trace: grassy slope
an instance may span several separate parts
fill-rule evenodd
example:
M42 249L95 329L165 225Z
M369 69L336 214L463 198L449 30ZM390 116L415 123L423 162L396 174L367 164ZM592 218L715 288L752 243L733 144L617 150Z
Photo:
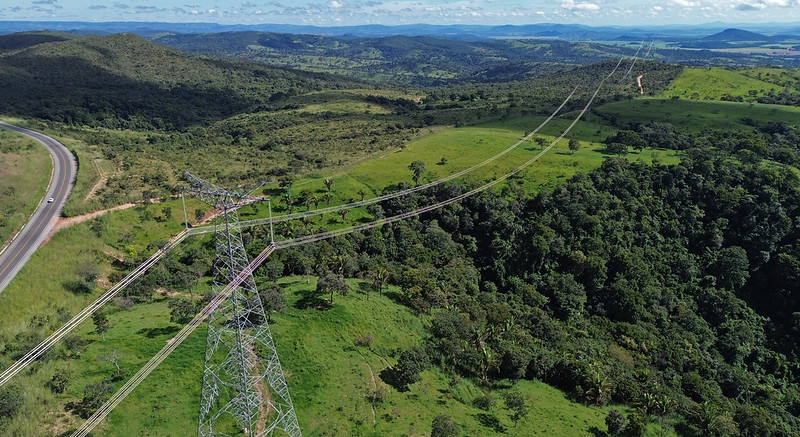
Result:
M433 131L409 143L402 149L389 150L333 176L335 203L359 198L358 191L363 188L369 193L368 198L379 194L385 186L400 182L411 183L411 172L407 167L413 160L420 160L425 163L428 174L423 176L423 181L438 179L479 163L513 145L526 134L540 125L544 117L529 117L508 122ZM566 139L526 170L524 178L517 180L523 182L526 188L535 190L557 178L567 178L580 171L587 171L600 165L605 155L599 152L606 147L599 142L616 130L597 123L579 122L567 138L575 137L581 139L581 150L573 154L568 151ZM493 177L503 175L539 153L541 149L532 139L501 158L463 177L474 182L484 182ZM307 188L318 194L325 191L323 179L330 176L315 175L296 181L291 189L295 194ZM572 121L568 119L555 119L537 134L551 143ZM677 154L673 151L657 151L646 149L641 152L628 154L628 158L651 161L654 153L658 154L664 163L677 162ZM437 165L443 157L447 159L447 165Z
M682 98L687 98L705 100L717 100L724 96L738 96L747 97L750 90L759 91L763 90L768 91L772 89L781 90L776 85L747 75L745 71L719 68L687 68L662 96L669 98L676 96Z
M303 278L294 277L280 280L288 298L286 315L275 315L272 329L304 434L334 436L367 435L428 435L432 418L439 414L447 414L454 418L464 432L479 435L590 435L590 427L605 429L604 418L609 408L587 407L570 401L561 392L541 383L524 381L511 388L507 385L492 389L479 387L464 379L454 384L438 370L425 371L421 382L413 384L408 392L400 392L388 386L385 401L375 406L375 416L366 396L382 383L379 373L396 362L393 351L419 343L427 335L419 318L387 297L372 294L369 300L360 292L336 297L332 308L322 311L307 308L297 302L307 298L315 283L306 284ZM195 433L205 331L201 327L144 382L109 418L96 435L118 435L187 436ZM106 334L106 340L93 343L84 355L86 360L97 362L97 357L113 346L125 357L126 367L136 370L130 363L142 359L175 333L169 322L165 304L160 302L111 315L112 327ZM500 399L502 394L510 389L523 392L531 404L530 414L515 427ZM485 393L493 395L499 402L489 412L471 406L473 399ZM110 363L102 362L91 371L84 371L82 378L90 380L113 369ZM376 337L372 347L355 346L352 340L371 332ZM96 337L87 327L86 336ZM152 328L140 329L147 322Z
M19 134L2 129L0 133L0 196L0 204L3 208L0 212L0 248L2 248L27 220L39 204L45 194L52 167L52 161L47 150L38 143Z
M668 122L674 125L676 129L691 133L695 133L707 128L745 131L752 130L752 126L742 123L742 118L749 118L762 123L770 121L784 121L792 125L796 125L800 112L800 108L777 105L754 104L727 102L676 100L651 99L611 103L600 107L597 111L609 116L615 117L618 121L626 123L655 121Z

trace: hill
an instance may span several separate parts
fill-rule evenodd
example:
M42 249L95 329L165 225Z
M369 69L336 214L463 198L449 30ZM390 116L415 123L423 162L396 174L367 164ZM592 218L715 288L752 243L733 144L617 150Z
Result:
M469 81L512 80L531 76L531 71L539 75L562 69L566 66L588 64L633 54L632 49L606 46L590 43L575 43L554 39L528 39L473 41L465 41L448 38L425 36L393 36L377 38L354 38L257 32L230 32L209 34L171 34L154 37L153 41L186 51L252 60L271 65L346 75L375 82L420 86L428 86ZM516 75L486 78L486 73L498 69L519 71ZM533 63L546 63L550 69L530 68Z
M756 33L744 30L731 28L715 34L702 38L703 41L737 41L760 42L765 42L770 40L770 37Z
M249 110L278 97L344 85L345 81L320 75L238 62L199 59L130 34L119 34L108 36L89 36L66 38L48 33L32 34L0 36L0 77L0 88L4 96L0 104L0 112L10 115L32 117L72 124L141 129L176 128L183 129L191 125L211 121Z

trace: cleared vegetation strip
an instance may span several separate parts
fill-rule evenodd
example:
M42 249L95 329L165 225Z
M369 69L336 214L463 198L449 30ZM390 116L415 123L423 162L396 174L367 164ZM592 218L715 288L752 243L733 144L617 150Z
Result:
M18 373L23 370L51 348L60 340L74 329L81 323L101 308L101 307L143 274L173 248L185 239L189 235L187 231L182 231L165 246L159 250L143 263L81 311L37 346L0 374L0 388Z
M93 429L120 403L163 361L226 299L230 296L235 289L277 248L271 244L263 251L247 266L219 293L169 342L90 417L83 426L73 433L72 437L84 437Z
M440 185L444 183L462 176L493 162L520 146L536 134L557 115L574 95L580 86L576 86L555 111L535 129L516 143L504 150L478 164L435 181L403 190L364 200L337 206L328 207L311 211L307 211L279 216L272 218L273 223L298 219L320 215L372 204L399 197ZM270 218L263 218L239 222L234 226L238 228L249 227L270 223ZM209 233L214 231L214 226L204 226L191 229L191 234Z
M328 239L389 224L428 212L462 200L466 198L486 190L502 182L515 175L541 158L568 134L590 107L605 82L615 73L622 61L620 61L610 74L604 78L584 108L562 134L543 150L520 166L508 173L486 184L460 195L413 211L347 228L301 237L295 239L282 241L276 243L277 248L291 247Z

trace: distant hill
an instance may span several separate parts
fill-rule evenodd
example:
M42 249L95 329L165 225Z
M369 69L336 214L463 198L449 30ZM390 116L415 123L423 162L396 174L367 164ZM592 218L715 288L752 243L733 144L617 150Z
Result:
M542 72L542 67L530 68L533 63L551 65L545 72L551 72L555 64L566 66L582 65L632 55L633 51L629 49L590 43L578 43L555 39L527 39L466 41L427 36L394 36L378 38L353 38L261 32L226 32L205 34L173 34L153 36L153 41L185 51L251 60L271 65L340 74L376 82L418 86L438 85L468 81L505 80L523 79ZM493 75L496 70L506 72L499 76Z
M19 33L0 37L0 54L11 51L25 49L40 44L51 42L67 41L75 38L75 35L67 33L33 32L23 32Z
M21 116L31 116L69 123L145 129L167 127L184 128L193 124L216 120L241 112L283 96L343 85L347 81L313 73L297 72L249 63L200 59L130 34L118 34L107 36L81 36L70 39L49 33L12 34L0 38L0 113Z
M768 35L738 28L729 28L719 32L701 38L679 42L680 46L685 48L706 49L710 50L719 49L752 48L763 46L769 44L783 44L796 41L800 36L791 34L791 31L784 34Z
M757 42L765 42L770 41L771 38L760 34L744 30L731 28L733 29L727 29L721 32L702 38L703 41L717 41L736 42L740 41Z

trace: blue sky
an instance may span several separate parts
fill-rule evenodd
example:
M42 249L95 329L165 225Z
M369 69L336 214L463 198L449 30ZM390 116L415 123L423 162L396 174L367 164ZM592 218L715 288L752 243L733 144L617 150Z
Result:
M392 25L418 23L443 24L486 24L577 23L595 25L699 24L719 21L733 23L800 22L800 0L526 0L247 0L243 1L195 0L124 0L111 1L87 0L0 0L0 20L119 21L212 22L224 24L250 24L269 23L317 25L321 26L375 24Z

